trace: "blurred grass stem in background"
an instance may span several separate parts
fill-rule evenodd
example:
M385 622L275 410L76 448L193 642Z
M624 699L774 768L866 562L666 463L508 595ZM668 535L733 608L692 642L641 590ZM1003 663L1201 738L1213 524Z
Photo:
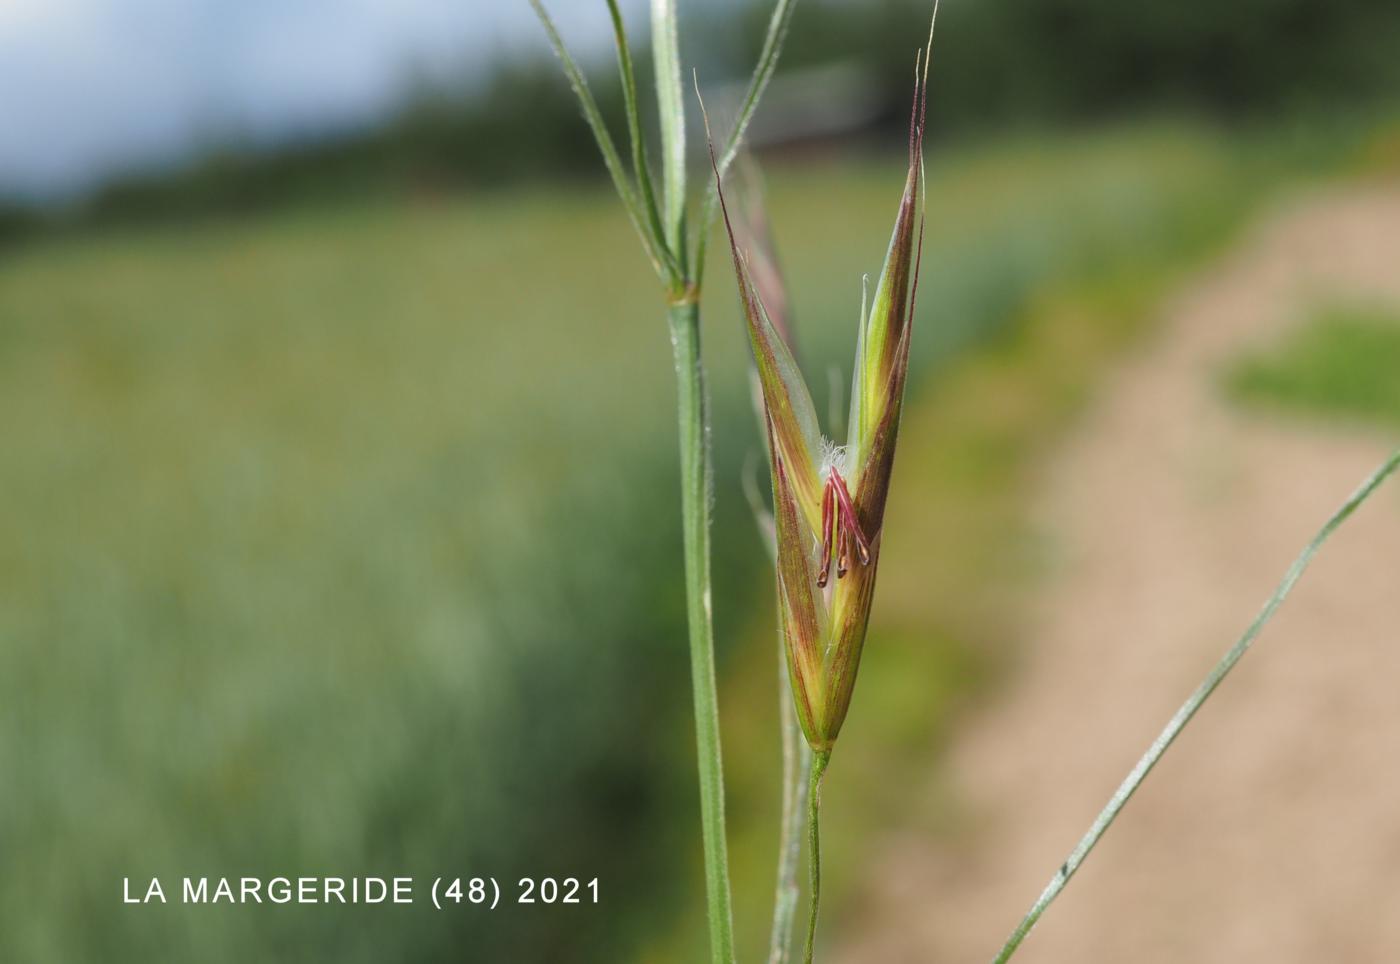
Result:
M769 964L785 964L789 959L793 926L800 897L798 878L803 825L809 798L808 782L804 775L812 760L812 753L803 735L792 703L784 640L779 628L777 651L779 666L778 680L779 712L783 758L779 853L776 877L773 915L770 930Z
M1273 594L1243 634L1226 653L1177 712L1124 780L1065 862L1060 867L1033 906L1013 932L994 960L994 964L1002 964L1010 959L1043 914L1073 876L1144 780L1180 733L1248 650L1255 639L1289 594L1323 544L1400 466L1400 450L1397 450L1368 478L1326 522L1292 564Z

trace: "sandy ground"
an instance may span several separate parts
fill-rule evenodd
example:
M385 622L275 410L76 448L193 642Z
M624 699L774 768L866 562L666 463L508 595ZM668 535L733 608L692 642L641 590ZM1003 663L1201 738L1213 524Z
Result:
M1395 444L1386 434L1249 414L1221 399L1218 372L1243 349L1275 339L1313 299L1333 294L1400 300L1400 187L1369 185L1299 200L1266 219L1227 257L1165 307L1164 325L1111 379L1046 473L1037 515L1055 563L1033 612L1016 676L993 704L968 722L951 759L955 797L969 815L968 832L952 845L923 833L892 831L871 863L866 891L828 960L845 962L987 962L1147 744L1252 616L1310 535ZM1017 962L1400 962L1400 486L1393 483L1334 537L1263 637L1171 751L1018 954Z

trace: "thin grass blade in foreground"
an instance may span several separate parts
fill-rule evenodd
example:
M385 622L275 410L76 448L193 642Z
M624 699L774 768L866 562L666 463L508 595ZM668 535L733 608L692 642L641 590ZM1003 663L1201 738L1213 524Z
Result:
M1317 552L1337 528L1342 525L1400 465L1400 450L1396 450L1352 495L1327 521L1294 562L1273 594L1241 637L1227 652L1173 717L1119 787L1069 857L1052 878L1039 898L994 959L994 964L1002 964L1012 957L1045 911L1073 876L1140 785L1195 714L1239 661L1291 591Z

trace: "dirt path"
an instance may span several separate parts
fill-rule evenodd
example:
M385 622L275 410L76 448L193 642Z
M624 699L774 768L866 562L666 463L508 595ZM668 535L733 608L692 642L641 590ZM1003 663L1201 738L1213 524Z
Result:
M1221 401L1217 375L1222 365L1252 343L1268 342L1297 320L1300 307L1329 292L1400 300L1400 188L1369 186L1314 197L1282 209L1167 309L1161 330L1111 380L1044 479L1039 515L1056 564L1035 611L1022 662L997 702L967 724L950 762L957 794L972 824L957 848L913 834L892 837L873 861L861 921L851 921L833 962L981 962L989 959L1132 763L1225 647L1238 635L1316 527L1387 453L1393 438L1247 414ZM1179 741L1018 955L1017 962L1400 962L1400 498L1392 488L1337 535L1250 655Z

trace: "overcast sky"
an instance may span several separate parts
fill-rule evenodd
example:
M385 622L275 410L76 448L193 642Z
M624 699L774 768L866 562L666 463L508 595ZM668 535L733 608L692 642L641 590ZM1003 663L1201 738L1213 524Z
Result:
M393 108L414 76L481 75L497 60L545 48L526 0L0 0L0 195L60 196L82 190L112 171L180 160L203 145L233 136L269 141L340 129L374 120ZM581 50L598 52L610 35L606 11L600 0L546 0L570 43ZM646 0L626 0L624 8L639 30L645 27Z

